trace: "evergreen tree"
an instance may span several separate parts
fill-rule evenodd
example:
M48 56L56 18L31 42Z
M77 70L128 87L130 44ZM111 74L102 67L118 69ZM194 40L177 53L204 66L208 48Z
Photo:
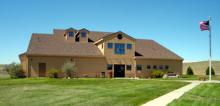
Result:
M215 72L212 66L211 71L211 75L215 75ZM207 67L206 71L206 75L209 75L209 67Z
M194 75L192 68L189 66L187 69L187 75Z

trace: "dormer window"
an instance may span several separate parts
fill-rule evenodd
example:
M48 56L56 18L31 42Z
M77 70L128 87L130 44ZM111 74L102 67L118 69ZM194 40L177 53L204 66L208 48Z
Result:
M74 37L74 32L68 32L68 36L70 37Z
M86 37L87 33L85 32L81 32L81 37Z

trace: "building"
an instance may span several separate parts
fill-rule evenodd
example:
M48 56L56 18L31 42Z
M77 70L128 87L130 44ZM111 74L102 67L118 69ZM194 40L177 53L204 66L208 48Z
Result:
M169 70L174 72L178 74L182 74L182 63L183 59L171 51L156 42L152 40L136 39L129 35L125 33L120 31L116 32L104 32L90 31L84 28L79 30L72 28L64 30L60 29L54 29L53 34L45 34L33 33L27 50L25 53L19 55L20 60L23 67L28 76L33 77L43 77L48 75L46 71L52 68L61 69L64 63L70 62L75 64L77 68L77 72L79 77L109 77L110 71L114 77L148 77L151 70L159 69L162 70Z

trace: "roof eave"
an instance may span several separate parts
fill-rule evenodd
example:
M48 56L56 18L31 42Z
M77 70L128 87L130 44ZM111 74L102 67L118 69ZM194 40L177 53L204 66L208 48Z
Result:
M139 56L141 57L135 56L134 59L148 59L152 60L150 59L155 60L176 60L183 61L185 59L181 58L157 58L145 57Z
M104 57L106 56L98 55L62 55L48 54L36 54L30 53L32 54L28 53L25 55L30 56L51 56L64 57Z

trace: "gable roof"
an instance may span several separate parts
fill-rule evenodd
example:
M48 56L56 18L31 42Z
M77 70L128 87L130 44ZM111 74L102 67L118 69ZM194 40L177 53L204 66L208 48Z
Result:
M117 32L108 34L105 36L104 36L98 40L97 39L97 43L96 41L95 44L103 42L107 39L112 37L113 36L118 36L116 35L120 34L134 41L136 40L136 39L121 31L119 31Z
M173 59L182 60L184 59L173 52L156 42L152 40L138 39L136 41L136 52L140 53L140 54L144 56L139 56L135 57L138 59L142 58L155 59Z

